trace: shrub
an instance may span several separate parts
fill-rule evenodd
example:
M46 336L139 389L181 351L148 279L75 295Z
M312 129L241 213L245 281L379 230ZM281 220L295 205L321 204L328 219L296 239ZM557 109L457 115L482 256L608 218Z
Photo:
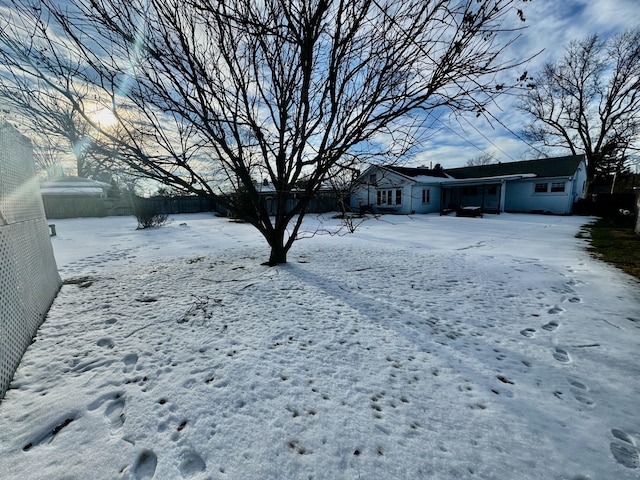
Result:
M159 206L153 202L146 201L143 199L138 199L134 205L134 214L138 223L138 229L144 229L152 227L159 227L163 225L167 222L168 216L167 214L161 212Z

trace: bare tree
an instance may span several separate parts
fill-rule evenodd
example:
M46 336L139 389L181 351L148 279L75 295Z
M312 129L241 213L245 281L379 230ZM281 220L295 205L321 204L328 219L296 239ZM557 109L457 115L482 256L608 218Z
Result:
M530 140L549 147L560 147L570 150L572 154L585 154L587 158L588 178L592 181L599 175L610 175L620 171L633 153L638 152L640 129L640 29L636 28L605 41L594 35L583 40L570 42L561 60L546 65L538 77L534 79L533 88L523 98L519 108L533 116L534 120L525 128L525 134Z
M44 173L47 178L56 178L64 176L64 167L58 142L53 137L47 136L41 136L33 151L35 165L38 172Z
M37 166L48 172L61 170L65 158L73 159L78 176L91 177L96 168L94 143L92 138L97 132L91 128L65 99L49 86L47 82L23 75L21 69L10 68L17 59L13 58L8 62L3 62L5 68L0 68L0 98L9 112L11 120L18 122L26 127L27 132L34 142ZM74 93L81 103L87 93L76 90ZM63 75L74 75L70 72Z
M357 169L364 161L398 156L413 147L429 116L443 111L483 113L484 108L504 87L498 74L517 63L499 57L518 32L504 26L523 14L517 7L523 0L472 0L426 2L422 0L260 0L68 0L63 11L56 0L11 0L22 26L0 35L0 49L5 61L14 54L11 68L31 79L46 82L96 129L76 91L87 88L92 95L109 100L126 135L119 138L105 130L100 133L117 147L119 157L137 171L166 184L202 195L220 195L226 188L238 193L228 198L229 207L260 231L271 247L269 264L285 263L311 198L336 171ZM255 184L266 177L275 188L276 215L270 216ZM287 201L302 178L305 185L293 208ZM222 175L223 184L215 187L212 181Z
M483 152L470 159L466 161L466 166L480 166L494 164L499 162L493 157L493 155L487 152Z

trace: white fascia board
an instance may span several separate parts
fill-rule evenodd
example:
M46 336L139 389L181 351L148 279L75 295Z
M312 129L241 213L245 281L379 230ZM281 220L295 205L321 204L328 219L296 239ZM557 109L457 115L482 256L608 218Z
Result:
M537 174L529 174L506 175L498 176L464 179L455 179L451 178L447 179L440 179L440 184L444 186L452 186L475 185L491 183L499 184L504 181L509 181L525 179L536 178Z

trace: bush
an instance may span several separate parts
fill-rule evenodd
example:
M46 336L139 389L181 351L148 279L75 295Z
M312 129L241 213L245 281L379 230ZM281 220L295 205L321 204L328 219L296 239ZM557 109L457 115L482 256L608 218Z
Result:
M134 203L134 214L138 223L138 229L144 229L152 227L159 227L163 225L167 222L168 216L167 214L161 212L159 206L153 202L147 201L140 199Z

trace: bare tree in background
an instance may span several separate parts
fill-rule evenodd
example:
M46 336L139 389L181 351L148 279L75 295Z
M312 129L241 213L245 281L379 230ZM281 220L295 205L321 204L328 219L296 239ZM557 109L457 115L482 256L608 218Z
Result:
M530 140L548 147L560 147L570 150L572 154L585 154L587 158L588 177L591 182L600 175L618 174L631 157L638 152L640 135L640 29L635 28L605 41L594 35L583 40L570 42L561 60L547 65L534 81L533 88L523 98L519 108L535 118L525 129L525 134Z
M43 135L38 139L37 146L33 151L35 164L37 172L43 172L47 178L58 178L64 176L64 167L62 159L61 150L60 146L55 138L47 135Z
M363 162L396 157L413 148L429 116L445 111L482 113L486 104L505 88L497 74L518 64L500 56L518 33L504 26L524 17L518 6L526 0L453 1L396 0L235 0L68 0L63 11L56 0L10 0L13 9L0 34L0 58L9 69L32 81L46 83L105 138L131 169L161 182L199 195L219 195L227 187L240 194L230 197L230 208L260 231L271 247L269 265L285 263L310 201L328 178L340 171L358 169ZM94 97L108 103L118 116L123 134L117 136L95 124L86 111L86 102ZM267 177L275 189L276 214L270 217L255 183ZM305 185L293 208L286 202L302 178ZM224 188L211 182L223 175Z
M466 166L480 166L493 164L498 163L496 159L490 153L486 152L482 152L476 156L466 161Z
M64 169L63 164L66 159L72 159L75 167L75 173L79 176L90 178L98 177L109 154L103 151L93 138L100 133L83 119L81 114L76 111L71 104L44 79L25 76L22 68L12 68L18 59L14 57L0 66L0 98L9 110L8 118L12 121L24 125L30 137L34 140L35 146L36 166L49 174L53 172L59 173ZM74 92L78 102L82 103L87 94L78 88ZM73 76L73 72L67 72L61 65L62 75ZM54 62L60 62L61 57L55 57Z

